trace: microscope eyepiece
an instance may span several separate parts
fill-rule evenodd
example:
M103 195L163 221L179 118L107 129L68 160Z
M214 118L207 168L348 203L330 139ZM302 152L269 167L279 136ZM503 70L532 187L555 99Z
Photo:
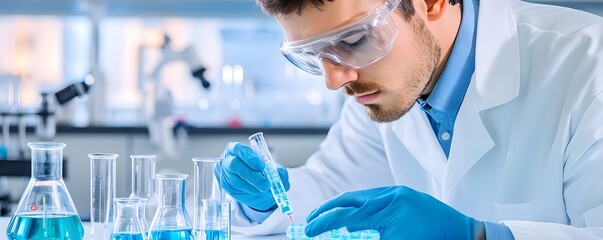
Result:
M79 82L70 84L70 85L63 89L55 93L55 98L56 96L57 102L61 105L63 105L68 102L74 98L78 96L81 96L85 94L89 91L91 85L87 84L86 81L82 81L84 82Z

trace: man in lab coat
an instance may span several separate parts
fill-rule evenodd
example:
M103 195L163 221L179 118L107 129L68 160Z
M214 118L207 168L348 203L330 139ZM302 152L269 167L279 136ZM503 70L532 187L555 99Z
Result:
M303 167L278 170L288 192L295 219L308 221L306 235L313 236L329 230L345 227L349 230L377 229L383 239L603 239L603 108L603 20L597 16L570 9L510 0L298 0L256 0L264 11L278 20L287 36L280 50L293 64L310 73L324 75L327 87L333 90L342 89L351 96L342 109L340 120L333 125L320 148ZM241 143L229 143L216 173L221 174L221 184L237 201L232 221L238 230L258 234L282 233L288 224L287 218L279 213L270 193L268 181L261 174L263 165L250 148Z

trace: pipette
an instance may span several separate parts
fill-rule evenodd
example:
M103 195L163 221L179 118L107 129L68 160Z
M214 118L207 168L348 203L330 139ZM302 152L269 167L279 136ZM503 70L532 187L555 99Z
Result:
M270 190L278 206L283 214L287 216L291 223L294 223L293 214L286 192L281 179L278 173L276 164L273 159L270 153L262 132L258 132L250 136L249 139L251 144L251 148L258 154L266 166L262 172L268 179L270 184Z

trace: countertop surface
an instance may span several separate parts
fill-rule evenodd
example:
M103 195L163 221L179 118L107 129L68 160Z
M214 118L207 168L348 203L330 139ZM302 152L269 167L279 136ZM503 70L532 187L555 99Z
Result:
M287 238L283 233L283 235L261 236L251 236L245 235L238 233L232 233L232 240L287 240ZM0 232L0 239L6 239L6 231L8 224L10 220L10 217L0 217ZM90 226L88 222L84 222L84 230L86 233L89 232L89 228Z

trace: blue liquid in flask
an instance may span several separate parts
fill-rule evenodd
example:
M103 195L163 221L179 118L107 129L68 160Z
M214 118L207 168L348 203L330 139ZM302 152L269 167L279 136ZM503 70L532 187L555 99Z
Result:
M226 230L197 230L197 231L199 234L197 236L197 240L228 240L228 234ZM205 238L201 238L204 236L205 236ZM205 234L200 234L202 233L204 233Z
M157 229L159 230L155 230L151 231L151 239L154 240L194 240L193 234L192 233L192 229Z
M81 240L84 236L84 231L78 215L55 214L41 215L24 214L22 215L16 215L9 224L7 236L9 240L38 240L42 239L47 240Z
M143 235L140 233L113 233L111 239L112 240L144 240Z

